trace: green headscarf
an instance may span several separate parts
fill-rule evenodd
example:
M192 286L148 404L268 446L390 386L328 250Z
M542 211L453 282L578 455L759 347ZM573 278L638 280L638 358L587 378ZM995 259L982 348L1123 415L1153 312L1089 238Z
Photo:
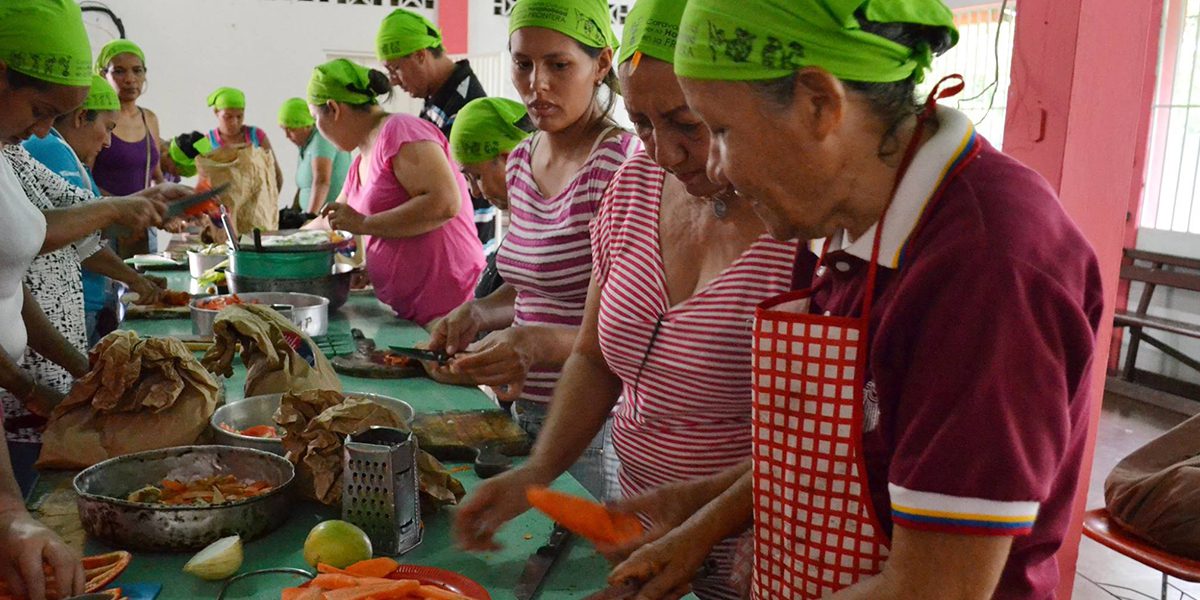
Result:
M668 63L673 63L680 23L686 4L683 0L637 0L636 4L631 8L626 18L619 52L617 58L617 65L627 61L637 52Z
M449 138L450 150L455 161L461 165L477 164L491 160L503 153L508 153L531 134L516 126L527 114L524 104L504 98L489 97L473 100L464 106L456 116Z
M211 142L204 134L198 132L192 132L187 134L182 134L173 139L168 150L168 154L176 165L180 175L186 177L194 176L197 172L195 161L196 157L206 154L214 149Z
M90 45L82 20L80 8L73 0L3 0L0 4L0 59L12 70L45 82L74 87L87 87L91 85L91 69L92 57Z
M219 87L208 96L206 101L208 106L217 110L232 109L244 109L246 105L245 94L240 90L230 87Z
M386 61L396 58L407 56L419 50L440 46L442 42L441 33L435 25L422 15L402 9L397 9L388 15L381 24L377 34L376 42L377 54L380 61Z
M307 88L309 104L320 105L332 100L353 105L376 104L376 96L370 89L370 69L345 59L336 59L315 68Z
M104 71L115 57L121 54L132 54L138 57L145 66L145 55L139 46L129 40L123 39L117 39L109 42L102 47L97 57L95 68L98 73Z
M311 126L316 122L310 111L308 103L302 98L295 97L285 101L279 110L278 117L279 124L283 127L293 129L303 128Z
M953 44L958 38L952 13L941 0L744 0L734 3L721 0L689 0L683 17L675 59L676 74L687 78L718 80L763 80L784 77L803 67L816 65L843 80L869 82L895 82L915 76L919 82L932 64L932 51L926 44L911 48L861 30L856 15L860 10L868 21L883 23L911 23L944 28L949 31Z
M105 78L98 75L93 75L93 77L90 91L81 108L85 110L106 111L115 111L120 110L120 102L116 91Z
M611 27L609 8L606 0L518 0L512 10L509 21L509 35L519 29L529 27L540 27L557 31L593 48L618 48L619 42Z

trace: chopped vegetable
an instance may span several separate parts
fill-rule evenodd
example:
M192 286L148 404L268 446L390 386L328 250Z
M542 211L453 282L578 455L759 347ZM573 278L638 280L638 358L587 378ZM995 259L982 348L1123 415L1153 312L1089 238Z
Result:
M165 290L159 294L159 303L165 306L187 306L191 299L191 295L187 291Z
M526 490L526 496L531 505L573 532L595 543L616 546L638 539L645 532L641 523L634 515L612 512L600 504L586 499L541 487L532 486Z
M202 478L185 483L168 479L161 480L158 486L146 486L129 494L125 499L131 502L172 506L204 506L234 502L251 498L267 493L274 488L269 484L261 481L242 482L232 475L216 475Z
M252 437L281 439L283 436L282 432L276 427L269 425L261 425L249 427L245 429L239 430L230 425L222 422L219 426L222 430L229 432Z
M259 304L259 301L244 301L236 294L230 294L205 299L197 302L196 307L205 310L214 310L218 311L232 305L255 304Z
M350 574L361 577L373 577L384 578L396 571L400 567L399 563L392 559L387 557L381 557L358 562L347 567L345 571Z
M240 536L234 535L217 540L199 552L183 566L183 570L204 580L215 581L226 579L236 573L243 563L243 548Z

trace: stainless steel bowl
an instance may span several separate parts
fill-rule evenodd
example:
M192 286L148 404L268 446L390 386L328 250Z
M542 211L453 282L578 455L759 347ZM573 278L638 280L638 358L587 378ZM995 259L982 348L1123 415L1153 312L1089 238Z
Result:
M255 303L265 305L287 305L292 308L278 310L302 331L311 337L327 334L328 324L329 300L316 295L299 293L261 292L259 293L239 293L238 297L245 303ZM193 334L201 336L211 336L213 332L213 322L220 311L202 308L198 306L205 301L219 296L193 297L189 304L193 329Z
M228 259L228 253L214 254L206 254L189 250L187 253L189 268L189 272L192 278L199 279L207 271L219 265Z
M281 441L277 438L259 438L228 431L219 427L223 423L237 430L243 430L250 427L262 425L275 425L274 416L283 395L278 393L248 397L241 400L233 401L218 408L210 419L210 427L217 443L233 446L256 449L283 455L284 451ZM390 409L399 416L406 425L411 425L415 412L411 405L399 399L376 394L360 392L347 392L343 395L349 398L365 398Z
M290 514L291 492L294 470L290 462L280 456L252 449L223 446L185 446L133 454L104 461L81 472L74 478L74 488L79 496L77 503L82 524L88 534L114 547L131 550L162 551L185 551L201 548L217 539L236 534L250 540L280 527ZM131 492L169 477L188 479L226 473L245 479L268 482L275 489L252 499L207 507L158 506L131 502L124 499Z
M330 300L329 311L333 312L340 308L349 297L352 277L361 270L345 264L335 264L331 275L323 277L303 279L281 279L252 277L226 272L231 292L241 294L245 292L302 292L320 296Z

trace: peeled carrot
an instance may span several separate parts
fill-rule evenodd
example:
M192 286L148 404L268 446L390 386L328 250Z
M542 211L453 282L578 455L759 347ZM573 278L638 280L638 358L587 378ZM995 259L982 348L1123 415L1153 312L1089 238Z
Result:
M360 586L363 582L353 575L348 575L332 573L323 573L316 576L312 581L312 585L325 590L333 590Z
M392 559L387 557L379 557L358 562L345 568L346 572L357 576L376 577L382 578L387 576L396 571L399 567L399 563Z
M418 596L426 600L473 600L470 598L444 589L439 587L428 585L422 585L416 591Z
M324 592L324 600L365 600L379 594L389 594L403 590L405 593L415 590L421 586L413 586L410 582L390 581L386 583L375 583L349 588L345 588Z
M292 588L286 588L281 591L281 600L320 600L322 597L322 591L318 588L312 588L294 587Z
M527 499L533 507L544 513L571 531L595 543L619 546L637 539L645 533L640 521L633 515L612 512L599 503L542 487L532 486L526 489Z
M345 570L333 566L325 563L318 563L317 568L318 573L329 573L347 575L352 576L354 575Z

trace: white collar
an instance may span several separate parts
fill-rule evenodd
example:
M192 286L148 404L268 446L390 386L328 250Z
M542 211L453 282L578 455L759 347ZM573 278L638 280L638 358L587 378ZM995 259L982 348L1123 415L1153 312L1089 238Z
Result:
M916 153L910 167L897 188L895 196L887 210L878 259L879 265L893 269L898 268L902 251L928 204L953 166L970 147L974 138L974 126L966 115L949 107L937 105L938 130ZM842 250L865 261L870 261L877 225L876 223L851 243L845 230L832 235L830 246L832 250Z

